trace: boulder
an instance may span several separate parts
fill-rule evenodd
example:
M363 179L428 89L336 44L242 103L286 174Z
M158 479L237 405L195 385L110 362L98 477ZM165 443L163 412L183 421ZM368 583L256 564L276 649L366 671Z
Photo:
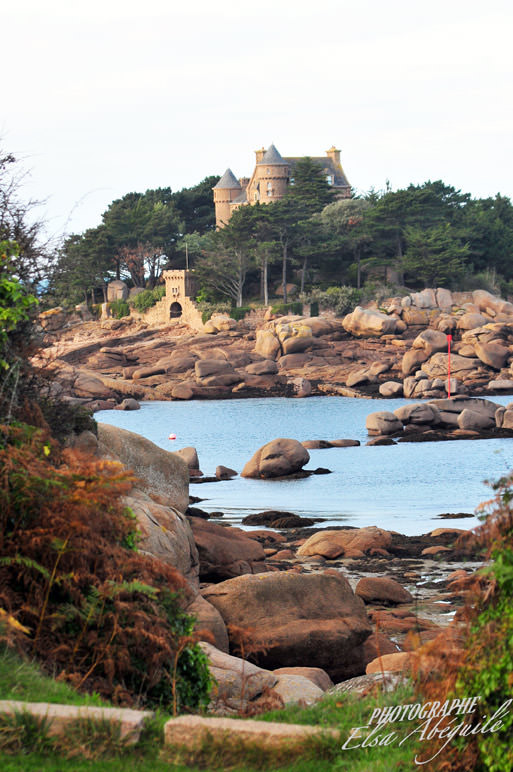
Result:
M499 428L509 429L513 429L513 409L509 407L499 407L496 412L496 426Z
M242 473L242 477L261 478L269 478L286 476L298 472L310 459L309 453L296 439L278 438L261 447L244 467Z
M307 353L296 353L279 357L278 362L279 369L282 371L285 370L295 369L304 367L311 359L311 355Z
M396 580L386 577L365 577L360 579L355 589L355 594L359 596L365 603L377 602L389 604L397 604L410 602L414 600L410 592L400 585Z
M258 330L256 334L255 352L267 359L276 360L281 353L282 353L280 343L277 337L272 330Z
M428 404L437 408L439 412L440 423L447 426L452 426L456 427L458 424L458 416L466 409L474 413L478 413L489 418L495 424L495 415L497 408L497 404L489 400L482 398L471 398L463 396L457 396L450 399L444 399L432 400Z
M312 387L310 381L301 377L290 379L289 383L292 387L294 392L294 396L298 398L302 398L310 396L312 391Z
M513 304L502 299L484 290L475 290L473 293L473 302L483 311L490 309L498 313L509 315L513 314Z
M429 378L447 377L448 373L448 354L439 352L435 354L427 361L422 365L421 369L427 374ZM479 367L481 363L479 359L460 356L456 354L451 354L451 373L455 375L458 374L462 377L466 371L470 371Z
M475 353L482 362L490 367L497 370L501 370L505 365L508 358L511 354L508 348L498 343L489 342L485 343L478 342L475 346Z
M209 643L212 643L219 651L229 653L229 641L226 626L218 610L200 595L197 595L193 601L186 609L187 613L195 617L194 629L199 632L206 633L205 637Z
M89 373L83 372L79 372L73 384L73 392L75 396L93 399L98 399L107 400L115 396L115 392L110 388L105 385L101 379Z
M404 308L402 315L402 320L409 326L426 326L429 322L429 314L427 310L421 309L414 307Z
M324 692L333 687L333 682L327 673L322 668L308 667L283 667L273 671L275 675L279 676L284 675L292 675L301 676L311 681Z
M138 401L132 398L125 398L116 408L116 409L129 411L136 410L140 409L140 405Z
M366 674L369 674L385 672L402 672L410 669L411 661L411 655L407 652L396 652L398 653L386 654L370 662L366 667Z
M439 331L428 328L420 333L413 342L413 349L418 349L423 350L426 354L427 358L438 352L446 351L448 344L446 335Z
M186 447L173 452L183 460L184 460L190 470L200 470L199 461L197 453L196 448L192 447Z
M275 361L268 359L263 359L265 360L255 362L246 366L245 368L246 372L256 375L261 375L274 374L278 372L278 367Z
M363 645L365 662L366 665L378 657L388 654L398 653L399 647L387 636L379 632L374 632L366 640Z
M499 379L497 380L493 380L488 383L488 389L496 391L500 391L513 392L513 380L507 379Z
M410 294L411 304L416 307L422 309L431 309L437 307L437 300L435 290L428 288L418 292Z
M204 581L219 581L246 574L251 574L265 569L264 561L265 555L263 548L258 542L249 538L242 530L215 524L196 517L191 517L190 521L194 539L199 555L199 576Z
M485 317L480 314L476 313L466 313L458 318L457 323L457 328L464 331L473 330L479 328L486 324L489 320Z
M285 705L294 704L299 704L306 706L314 704L320 700L324 695L324 691L309 679L302 675L286 673L281 672L278 676L277 682L272 689L279 694ZM274 673L276 676L277 672L275 669Z
M199 645L208 658L210 671L215 680L210 696L211 700L210 709L215 712L227 713L232 712L244 712L250 703L261 695L264 690L272 688L277 682L278 678L271 672L261 668L252 663L219 650L208 642L201 642Z
M167 504L174 507L181 512L185 512L189 503L189 472L186 463L174 453L165 450L139 435L129 431L102 423L98 423L98 436L100 453L104 456L116 459L133 472L140 481L137 485L150 494L156 493L165 498Z
M215 475L218 480L228 480L238 475L238 473L234 470L219 464L216 468Z
M200 359L194 363L196 378L200 380L212 375L216 375L228 373L233 373L233 366L225 359L213 359L210 358L206 359Z
M453 302L452 294L449 290L442 288L438 288L436 291L436 301L437 305L442 311L446 312L450 312L452 308Z
M428 358L428 353L424 350L420 348L413 348L404 354L401 365L402 372L404 376L408 376L417 371L420 365L422 365Z
M304 320L287 323L277 323L275 328L278 339L280 341L284 355L303 352L313 345L313 338L311 328L303 323Z
M489 429L496 426L495 415L491 415L487 413L466 408L457 416L457 423L460 429L477 431Z
M437 408L431 404L425 403L415 403L403 406L394 410L394 415L404 424L435 424L439 422L439 412Z
M210 587L203 591L204 597L218 608L230 632L230 625L236 625L251 631L252 650L256 652L253 657L263 667L273 668L306 665L322 668L336 681L363 673L363 642L372 631L362 601L355 596L347 580L341 574L300 574L294 571L286 571L255 576L246 575Z
M395 317L387 315L373 309L364 309L358 306L354 310L343 319L343 326L346 331L357 337L380 337L385 334L395 334L397 321Z
M393 413L386 411L380 411L369 414L366 419L366 426L367 430L370 435L385 435L394 434L402 431L402 423Z
M183 574L193 585L197 585L199 570L199 559L190 525L185 515L173 507L156 503L146 492L133 488L129 495L124 497L124 503L135 515L141 538L138 547L140 551L148 554L175 568Z
M190 385L186 383L181 383L174 386L171 391L171 395L174 399L187 400L191 399L195 395Z
M303 557L317 555L330 559L342 556L347 557L360 557L366 554L376 554L384 556L388 555L388 549L392 543L391 533L375 526L363 527L365 528L342 530L323 530L311 536L297 551L298 556Z

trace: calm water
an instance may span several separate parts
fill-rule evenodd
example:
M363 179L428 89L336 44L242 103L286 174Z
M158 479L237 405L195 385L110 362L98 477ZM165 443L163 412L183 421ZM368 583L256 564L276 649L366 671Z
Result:
M483 481L497 479L513 467L513 439L398 444L394 446L366 447L365 419L370 412L393 409L412 400L364 400L335 397L315 397L306 399L279 398L208 401L143 403L140 411L99 411L97 420L139 433L165 449L176 450L188 446L196 446L203 474L213 475L217 465L222 464L239 471L260 446L277 437L288 437L300 440L349 438L361 440L363 446L310 451L311 460L306 468L327 467L334 473L293 481L266 481L237 478L230 481L191 486L191 494L207 499L199 505L207 511L223 511L227 520L238 523L244 515L269 509L292 511L301 515L329 518L327 525L375 525L409 534L423 533L439 526L470 527L479 521L470 518L450 521L436 520L435 515L448 512L471 512L492 494ZM500 405L512 402L512 396L494 398ZM167 440L170 433L176 434L176 441Z

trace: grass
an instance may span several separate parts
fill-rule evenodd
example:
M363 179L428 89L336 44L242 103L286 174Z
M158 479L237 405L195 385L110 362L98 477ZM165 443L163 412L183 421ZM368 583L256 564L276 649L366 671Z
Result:
M223 770L238 772L278 769L282 772L366 772L392 772L413 769L415 750L413 743L409 741L403 746L375 747L342 750L341 746L350 735L351 728L367 724L374 707L395 704L404 704L412 700L411 688L404 687L387 696L357 698L347 695L331 695L311 707L292 706L258 716L258 720L302 724L339 729L341 740L336 740L328 736L307 741L300 752L269 752L259 746L243 747L236 738L206 742L200 750L191 752L170 748L162 749L163 726L170 716L159 714L148 724L136 746L126 746L108 727L79 725L64 738L48 738L45 725L37 726L29 715L22 714L12 718L0 717L0 769L4 772L113 772L193 772ZM39 702L64 703L78 705L108 705L96 695L79 694L69 686L44 675L34 663L24 662L12 651L0 649L0 698Z

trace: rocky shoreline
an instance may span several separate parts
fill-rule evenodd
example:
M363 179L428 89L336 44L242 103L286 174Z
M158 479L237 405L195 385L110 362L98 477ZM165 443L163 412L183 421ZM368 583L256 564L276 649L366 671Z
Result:
M49 311L40 315L44 347L36 359L51 375L50 393L93 410L110 408L131 409L137 406L130 401L246 398L271 396L298 397L333 395L362 398L388 398L441 399L447 396L448 359L446 334L452 334L451 394L475 396L513 393L513 305L480 289L471 293L454 293L438 288L391 299L377 307L359 308L339 319L328 313L318 317L278 316L256 312L238 322L225 315L215 315L200 333L176 319L163 326L151 326L137 318L109 319L96 322Z
M464 530L442 527L422 536L409 537L374 526L362 528L322 528L303 521L292 513L265 512L251 531L207 520L199 508L192 509L189 493L189 469L185 460L130 432L99 423L97 437L87 431L75 438L74 446L105 458L116 459L135 472L138 481L124 499L136 517L141 536L139 550L178 569L188 581L183 604L195 615L217 684L210 707L220 715L258 711L261 700L268 706L271 694L276 706L293 702L315 703L328 690L367 689L376 683L376 672L408 673L411 651L419 641L426 641L454 626L454 618L463 601L465 580L481 565L482 557L463 540Z

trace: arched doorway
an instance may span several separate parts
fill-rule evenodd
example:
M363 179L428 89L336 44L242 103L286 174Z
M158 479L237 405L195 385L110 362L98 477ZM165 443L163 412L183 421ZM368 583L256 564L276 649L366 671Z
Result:
M182 308L181 304L175 301L171 304L170 309L170 318L177 318L181 317L182 313Z

